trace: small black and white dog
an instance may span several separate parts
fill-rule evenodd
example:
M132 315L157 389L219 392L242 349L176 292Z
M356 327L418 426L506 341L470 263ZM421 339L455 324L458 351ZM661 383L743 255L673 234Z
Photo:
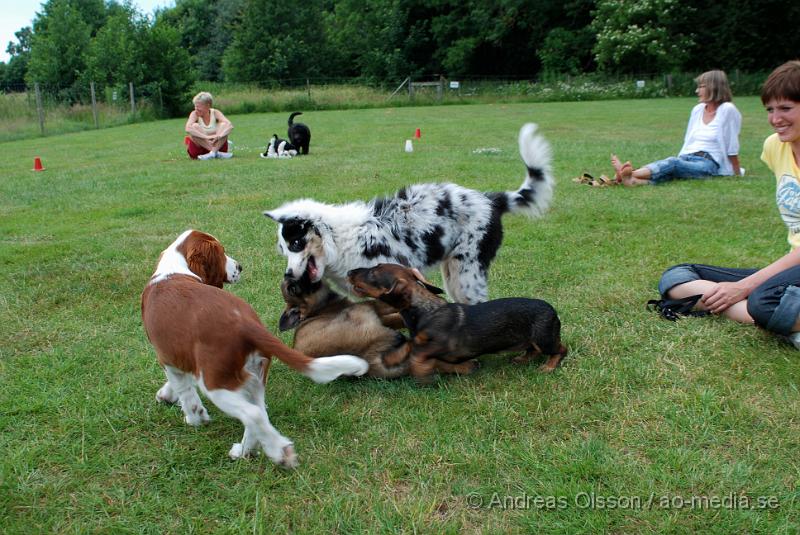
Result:
M440 264L447 294L455 301L470 304L485 301L488 295L487 280L489 267L500 246L503 234L501 217L508 212L535 217L543 214L549 206L553 195L554 179L550 168L551 156L550 146L533 123L523 125L519 133L519 149L526 171L522 185L516 191L481 192L450 183L415 184L404 188L391 197L339 204L327 204L308 199L292 201L263 214L278 222L278 248L289 261L284 275L297 280L307 272L313 283L325 276L344 288L349 288L346 278L348 271L381 263L397 263L424 271Z
M309 153L309 149L311 134L309 127L302 123L294 123L293 121L295 116L303 114L301 112L293 112L288 119L288 127L287 136L290 143L296 147L298 153L307 154Z
M295 146L287 140L281 139L275 134L273 134L268 143L264 152L260 154L260 158L290 158L298 154L298 152Z

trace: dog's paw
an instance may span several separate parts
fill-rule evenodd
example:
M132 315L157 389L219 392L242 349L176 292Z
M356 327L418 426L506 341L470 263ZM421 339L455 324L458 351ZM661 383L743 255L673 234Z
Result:
M157 392L155 396L156 401L162 403L173 404L177 403L178 399L177 395L173 391L169 383L165 383Z
M471 374L479 370L481 367L480 361L477 359L472 359L463 363L464 367L464 374Z
M185 411L185 420L188 425L191 425L196 427L210 422L210 417L205 407L201 404L195 402L189 409Z
M551 373L560 366L563 359L563 355L557 354L549 357L547 361L538 367L538 371L542 373Z
M248 457L249 452L244 451L242 443L234 443L231 448L228 454L232 460L236 460Z
M294 450L293 445L289 444L283 448L282 453L282 457L278 464L280 466L286 469L292 469L296 468L299 464L296 454Z

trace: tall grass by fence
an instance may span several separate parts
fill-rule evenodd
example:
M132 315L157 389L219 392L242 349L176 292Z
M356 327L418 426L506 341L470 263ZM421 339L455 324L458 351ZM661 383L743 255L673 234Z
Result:
M447 79L443 77L412 78L377 84L354 78L270 80L259 83L243 84L198 82L186 96L186 113L191 109L190 96L201 90L210 91L215 97L215 106L230 114L308 110L342 109L500 102L524 102L579 101L636 98L661 98L673 96L691 96L695 91L694 74L671 74L615 78L596 75L572 76L543 75L538 81L497 78L473 78ZM0 94L0 119L6 127L0 134L0 142L32 137L114 126L165 117L159 93L148 88L133 88L133 103L129 96L129 87L105 87L97 94L94 105L88 101L89 88L40 87L41 97L38 107L34 88L26 86L8 86ZM756 95L767 73L743 73L736 71L730 75L734 95Z

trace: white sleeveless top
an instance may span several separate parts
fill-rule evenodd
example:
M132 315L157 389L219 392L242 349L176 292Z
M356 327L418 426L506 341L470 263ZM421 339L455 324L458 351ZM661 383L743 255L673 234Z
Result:
M197 122L201 127L206 134L211 135L216 133L217 126L217 122L215 113L216 109L210 108L210 121L208 125L206 125L203 119L198 114Z
M716 117L712 121L706 124L701 121L695 130L691 134L687 144L684 149L685 153L691 153L703 151L713 155L717 150L718 128Z

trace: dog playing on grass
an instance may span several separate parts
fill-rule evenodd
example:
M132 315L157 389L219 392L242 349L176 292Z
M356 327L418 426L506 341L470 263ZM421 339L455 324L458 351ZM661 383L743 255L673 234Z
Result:
M322 281L312 283L305 273L299 280L284 278L281 285L281 290L286 306L279 320L279 329L283 331L295 329L293 348L312 357L319 357L343 353L352 354L365 359L369 365L368 375L380 378L395 378L409 374L407 359L410 347L405 337L395 329L403 327L403 321L395 309L377 300L355 303L334 291ZM386 356L398 364L387 367L383 362Z
M300 123L294 123L294 117L302 114L302 112L293 112L288 119L288 124L287 137L291 144L297 149L298 153L306 155L309 153L311 134L310 128L306 124Z
M366 203L358 201L339 205L327 204L308 199L289 202L263 214L278 222L278 248L287 259L286 276L297 280L307 272L312 282L317 282L325 276L347 289L347 271L383 263L398 263L424 271L440 264L446 291L453 301L467 303L486 301L488 269L502 242L502 215L508 212L525 214L530 217L541 216L551 204L554 182L550 167L550 146L533 124L525 124L520 131L518 139L520 154L527 170L521 187L515 191L483 193L454 184L431 183L408 186L389 198L376 198Z
M514 363L524 363L545 355L546 361L538 369L543 372L551 372L559 365L568 352L560 339L560 321L554 308L545 301L525 298L502 298L474 305L446 303L436 295L443 292L422 279L411 269L395 264L380 264L371 268L362 268L350 271L348 277L355 294L378 299L400 311L412 335L412 344L409 367L410 373L419 380L426 381L442 362L464 367L460 373L469 373L479 365L475 358L481 355L509 351L526 351L523 355L513 358ZM383 362L388 366L395 364L392 358L388 357Z
M234 443L228 455L234 459L248 456L253 449L260 448L272 461L286 468L298 466L292 442L270 424L265 403L265 382L272 355L318 383L330 382L341 375L361 375L367 371L367 363L356 356L345 355L314 359L285 345L265 328L253 309L243 300L223 290L223 283L234 283L240 278L241 266L226 254L220 242L211 235L194 230L186 230L160 256L156 270L143 291L141 302L142 319L145 330L168 380L156 393L157 402L179 403L188 424L196 426L208 422L210 418L196 391L196 386L223 412L241 421L245 428L241 443Z
M372 300L355 303L335 292L323 280L312 284L305 274L299 281L284 277L281 288L287 306L280 318L280 330L295 328L294 348L314 357L342 353L353 354L366 360L369 364L368 375L379 378L390 379L408 375L410 353L413 346L397 329L406 325L395 309L379 300ZM438 360L433 364L439 373L462 373L466 368Z
M278 138L277 134L273 134L267 144L265 151L259 154L261 158L291 158L298 154L296 147L286 140Z

